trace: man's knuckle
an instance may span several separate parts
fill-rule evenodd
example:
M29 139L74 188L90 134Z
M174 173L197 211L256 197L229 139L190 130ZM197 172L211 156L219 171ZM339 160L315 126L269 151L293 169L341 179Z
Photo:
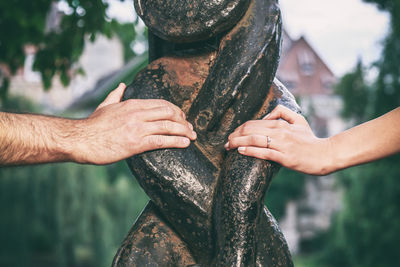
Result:
M130 132L134 130L141 130L141 127L137 125L136 120L132 119L128 121L125 124L125 126L127 130L128 131Z
M163 146L164 142L163 138L161 137L163 136L154 136L149 140L151 141L149 141L152 146L156 148L161 148Z
M175 114L175 113L172 107L168 106L164 106L163 111L164 114L169 118L173 117Z
M172 122L168 121L163 121L162 126L163 130L169 133L170 131L171 133L174 129L174 124Z

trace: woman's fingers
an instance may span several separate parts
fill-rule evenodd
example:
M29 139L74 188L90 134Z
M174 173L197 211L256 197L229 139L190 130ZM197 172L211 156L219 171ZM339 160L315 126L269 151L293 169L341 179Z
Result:
M283 153L280 152L275 150L265 148L255 147L238 147L238 152L243 155L249 156L261 159L273 161L278 163L282 165L284 165L284 158Z
M241 136L230 139L225 145L226 150L234 149L240 147L250 147L248 146L263 148L268 148L276 150L279 150L278 143L279 142L276 142L275 136L259 135L250 135L246 136Z
M271 113L264 117L264 120L275 120L282 119L291 124L302 123L303 125L305 121L304 117L291 110L284 106L280 105L278 105Z
M257 134L258 135L266 135L270 133L270 131L273 131L285 129L290 125L285 121L281 120L252 120L254 121L249 121L238 127L229 137L229 139L240 136L251 135Z

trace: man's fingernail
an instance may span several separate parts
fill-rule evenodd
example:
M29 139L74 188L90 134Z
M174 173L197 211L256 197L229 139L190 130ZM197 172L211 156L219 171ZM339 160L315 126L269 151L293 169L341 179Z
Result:
M239 153L241 153L245 152L245 147L239 147L238 150Z

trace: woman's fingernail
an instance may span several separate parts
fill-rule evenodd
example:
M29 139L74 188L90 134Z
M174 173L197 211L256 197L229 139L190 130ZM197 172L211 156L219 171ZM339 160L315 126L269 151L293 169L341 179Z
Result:
M228 149L229 147L229 140L224 146L225 149Z
M196 139L197 137L197 133L194 131L192 131L192 135L193 139Z
M190 123L188 123L189 128L193 131L193 125Z
M245 147L239 147L238 150L239 153L241 153L245 152Z
M271 113L270 113L266 115L263 119L268 119L270 117Z

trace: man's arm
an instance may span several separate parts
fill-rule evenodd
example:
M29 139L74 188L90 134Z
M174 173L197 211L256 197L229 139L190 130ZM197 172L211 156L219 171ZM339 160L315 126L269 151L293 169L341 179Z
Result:
M184 113L176 106L164 100L131 100L120 102L125 88L123 83L111 93L88 118L77 120L30 114L16 114L0 112L0 165L10 165L70 161L81 163L100 164L106 164L115 162L145 151L163 148L183 148L188 146L191 140L195 139L196 135L191 124L186 121Z

